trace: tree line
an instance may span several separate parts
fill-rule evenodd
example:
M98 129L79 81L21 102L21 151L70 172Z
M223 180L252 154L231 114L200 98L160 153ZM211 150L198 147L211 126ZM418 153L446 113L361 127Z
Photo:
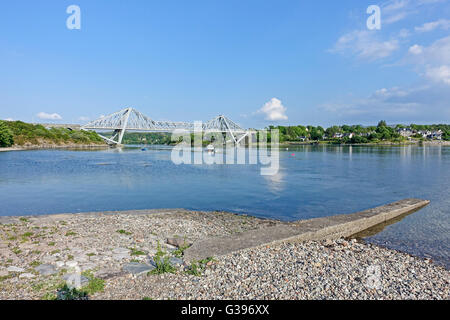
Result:
M75 130L70 130L66 128L46 128L42 125L25 123L20 121L0 121L0 147L9 147L13 145L23 145L27 144L38 145L43 143L56 144L72 143L81 144L89 144L93 143L100 144L105 143L98 134L94 132Z
M409 129L415 132L424 131L428 131L432 132L441 130L442 134L442 140L450 141L450 125L443 124L431 125L420 125L412 124L408 126L404 125L388 126L385 121L380 121L377 126L348 125L336 126L332 126L325 129L320 126L270 126L266 129L279 129L280 142L316 141L327 141L341 143L365 143L383 141L401 142L407 139L399 133L399 129ZM419 138L423 136L417 134L412 137Z

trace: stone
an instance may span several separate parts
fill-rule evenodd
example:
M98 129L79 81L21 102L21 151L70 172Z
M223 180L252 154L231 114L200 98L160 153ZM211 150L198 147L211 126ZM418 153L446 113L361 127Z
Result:
M79 289L85 285L89 283L90 280L86 277L82 275L74 273L70 273L72 274L66 274L63 276L63 280L65 280L69 287L70 286Z
M6 270L0 270L0 277L4 277L8 276L9 272Z
M97 267L97 264L91 263L86 263L80 266L81 271L91 270Z
M121 253L123 254L115 254L111 257L115 260L120 261L125 259L129 259L132 257L128 254L127 254Z
M76 261L68 261L67 263L66 261L66 266L70 268L76 268L74 267L78 266L78 262Z
M125 248L116 248L111 251L115 254L129 254L130 252L130 250Z
M88 257L83 255L77 255L79 256L75 256L74 259L74 260L78 262L83 263L88 261Z
M332 240L327 239L324 243L324 244L325 247L329 247L333 245L334 244Z
M169 259L169 263L174 266L180 266L184 264L184 261L181 259L176 257L172 257Z
M39 272L40 274L45 276L47 275L51 275L56 273L57 272L55 266L50 264L42 264L42 265L35 267L35 271Z
M52 263L56 262L57 258L56 256L47 256L43 257L42 261L45 263Z
M62 261L58 261L57 260L56 265L57 268L61 268L66 264Z
M13 266L11 266L7 268L7 271L10 272L24 272L25 270L24 268Z
M127 272L110 269L108 269L104 268L99 270L94 274L96 278L97 277L103 279L108 279L122 276L128 273L125 273Z
M167 244L174 246L179 248L180 247L192 245L188 241L183 238L168 238L166 241Z
M126 264L123 268L123 270L134 275L138 275L142 274L147 273L155 269L155 266L140 263L134 262L133 262Z
M150 264L152 266L156 267L156 263L152 257L148 257L148 264Z
M19 278L23 279L22 278L30 279L35 277L36 276L30 273L21 273L23 274L20 274Z

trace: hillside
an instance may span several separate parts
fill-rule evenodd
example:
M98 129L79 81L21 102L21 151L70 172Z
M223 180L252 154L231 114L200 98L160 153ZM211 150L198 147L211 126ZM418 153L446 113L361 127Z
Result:
M57 146L80 145L103 145L104 142L95 132L79 131L70 130L65 128L52 128L48 129L41 125L37 125L26 123L19 121L0 121L0 147L23 146L30 146L53 145Z

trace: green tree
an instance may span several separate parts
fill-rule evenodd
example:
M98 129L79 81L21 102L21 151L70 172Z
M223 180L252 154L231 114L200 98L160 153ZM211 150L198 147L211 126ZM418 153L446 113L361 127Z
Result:
M379 122L377 126L378 128L383 127L387 127L387 125L386 121L383 120L379 121Z
M330 127L325 130L327 131L325 131L328 138L332 138L335 134L341 132L341 128L340 127L335 125L335 126Z
M13 134L12 132L5 123L6 122L0 121L0 147L9 147L13 145L14 143Z

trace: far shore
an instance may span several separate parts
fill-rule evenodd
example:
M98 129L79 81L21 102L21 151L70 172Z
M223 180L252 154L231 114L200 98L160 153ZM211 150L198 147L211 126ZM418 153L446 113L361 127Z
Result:
M283 142L277 145L281 148L300 146L316 145L337 146L380 146L393 147L416 146L450 146L450 141L431 141L409 142L396 143L392 142L369 143L357 144L348 144L340 143L338 144L325 141L317 142L313 141L297 142ZM16 151L39 150L66 149L105 149L112 148L114 147L107 144L89 144L85 145L81 144L68 144L64 145L48 144L44 144L40 145L28 145L22 146L0 147L0 152ZM260 147L265 145L270 146L270 142L266 144L262 143L258 143ZM257 146L257 144L253 144L253 146Z
M86 144L88 145L80 144L71 144L61 145L47 144L43 144L41 145L34 145L16 146L1 148L0 147L0 152L15 151L39 150L54 149L101 149L110 148L110 146L106 144Z
M416 141L394 142L389 142L389 141L374 143L373 142L356 144L348 143L335 143L328 141L322 141L318 142L314 141L296 142L289 141L291 142L286 142L280 143L280 146L285 146L308 145L326 145L349 146L419 146L423 145L442 146L450 146L450 141Z

